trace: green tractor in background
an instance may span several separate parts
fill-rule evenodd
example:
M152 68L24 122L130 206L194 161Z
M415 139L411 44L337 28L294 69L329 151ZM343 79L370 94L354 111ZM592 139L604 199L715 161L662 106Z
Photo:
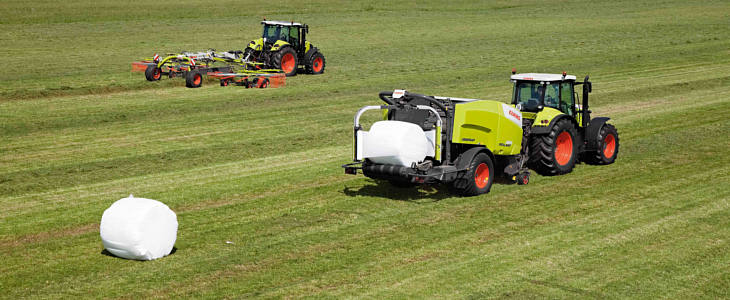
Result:
M324 72L325 68L325 58L323 54L307 40L308 25L294 22L270 21L265 20L261 22L263 25L263 33L261 38L251 41L243 53L243 60L256 69L281 69L288 76L295 76L301 66L307 74L320 74Z
M511 79L514 84L512 103L522 114L524 126L528 138L527 151L529 158L527 162L528 167L542 175L557 175L569 173L578 161L601 165L610 164L615 161L619 148L619 140L616 128L606 122L611 118L605 117L591 118L588 102L589 93L593 90L588 76L581 82L576 81L576 76L565 74L547 74L535 73L517 74L513 69ZM582 104L578 104L580 100L574 88L582 84Z

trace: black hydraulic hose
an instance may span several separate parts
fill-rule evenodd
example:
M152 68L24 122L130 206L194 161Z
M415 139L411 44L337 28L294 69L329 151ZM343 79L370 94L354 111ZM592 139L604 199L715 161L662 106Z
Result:
M428 101L434 104L440 108L441 108L444 113L448 111L445 105L439 101L431 97L420 94L410 93L405 93L407 94L405 95L413 98L417 98Z
M431 97L420 94L410 93L406 92L404 96L425 100L433 104L442 109L443 113L448 111L445 105L437 100ZM395 105L395 104L390 97L392 97L393 93L392 91L384 91L379 93L379 98L390 105Z
M395 103L391 101L392 100L387 97L392 97L393 92L391 91L382 91L384 92L380 92L379 95L380 99L382 100L390 105L395 105Z

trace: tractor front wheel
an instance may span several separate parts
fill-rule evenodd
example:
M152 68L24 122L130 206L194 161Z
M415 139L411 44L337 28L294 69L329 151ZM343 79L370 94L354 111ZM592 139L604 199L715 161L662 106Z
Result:
M284 72L286 76L295 76L297 72L298 60L297 54L295 50L291 47L288 46L281 49L273 55L273 63L275 68L280 69Z
M457 175L457 179L452 184L452 189L457 193L463 196L474 196L487 193L490 191L495 174L492 160L486 153L478 153L470 162L466 171L462 171Z
M307 73L314 74L321 74L324 72L325 68L325 60L324 55L320 52L317 51L312 55L311 56L305 67L307 71Z
M584 161L589 164L602 165L612 164L616 160L619 149L619 137L616 128L610 124L604 124L599 131L595 141L597 150L584 153Z
M158 65L148 65L145 71L145 76L148 81L157 81L161 79L161 69L156 66Z
M202 86L202 84L203 78L201 73L196 71L191 71L187 73L186 78L186 87L191 88L197 88L201 86Z
M539 174L544 176L559 175L571 172L576 162L576 151L578 144L576 140L576 130L571 122L566 119L562 119L553 126L548 134L538 135L531 137L529 146L530 152L529 167L534 170Z

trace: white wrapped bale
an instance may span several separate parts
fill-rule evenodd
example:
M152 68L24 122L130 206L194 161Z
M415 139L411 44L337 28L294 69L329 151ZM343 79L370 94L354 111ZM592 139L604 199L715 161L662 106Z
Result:
M158 201L144 198L135 198L131 194L128 198L124 198L117 201L104 211L100 225L100 234L104 247L113 255L124 258L138 260L151 260L163 257L171 253L176 240L178 224L176 214L166 205Z
M408 166L415 162L417 163L423 161L428 154L433 152L431 148L434 146L430 143L421 127L412 123L388 120L390 121L380 121L373 124L368 132L363 135L362 147L363 151L363 157L375 163Z

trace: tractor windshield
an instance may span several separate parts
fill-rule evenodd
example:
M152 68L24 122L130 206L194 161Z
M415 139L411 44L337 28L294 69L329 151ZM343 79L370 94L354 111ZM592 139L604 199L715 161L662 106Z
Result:
M289 41L289 27L278 25L273 25L265 24L263 32L262 37L266 39L268 43L273 43L279 40Z
M538 82L517 82L515 85L515 97L513 100L513 104L521 104L524 110L531 111L536 111L541 102L542 97L544 92L544 86Z

